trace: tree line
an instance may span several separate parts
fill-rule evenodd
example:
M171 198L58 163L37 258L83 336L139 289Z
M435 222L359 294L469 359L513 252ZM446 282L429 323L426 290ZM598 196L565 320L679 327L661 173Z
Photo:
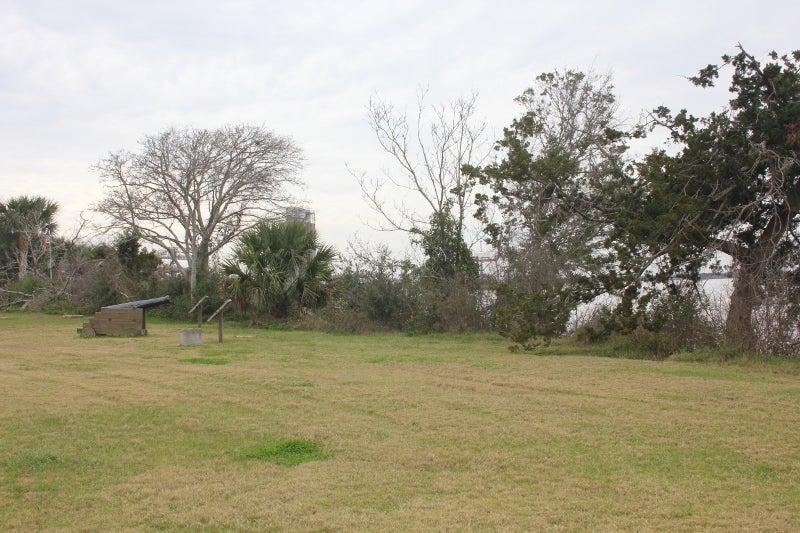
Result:
M485 123L476 117L476 96L430 107L421 94L413 117L374 97L368 104L368 120L380 147L395 163L393 170L377 177L350 169L383 228L404 231L423 256L420 261L393 258L386 248L353 243L344 255L319 242L313 227L281 220L282 210L295 204L288 189L298 183L303 154L290 139L246 124L214 130L170 130L144 138L138 152L119 152L102 159L96 167L105 188L104 199L94 207L118 239L103 252L83 251L87 264L116 262L130 283L125 291L147 293L166 283L192 301L201 291L235 299L241 317L256 323L296 316L318 327L356 331L378 328L424 331L494 329L521 348L530 348L571 331L588 342L625 337L662 355L707 344L748 351L797 355L800 351L798 225L800 214L800 52L770 55L761 62L741 47L687 80L704 89L727 77L731 100L705 117L657 106L634 125L621 120L611 75L569 70L543 73L516 100L522 110L493 145L486 141ZM79 244L56 240L53 218L57 206L46 199L21 197L0 204L4 306L25 299L24 280L43 280L43 252L56 242L55 271L61 286L82 278L66 266ZM699 286L700 272L722 266L733 273L730 300L713 314ZM493 249L495 271L482 276L472 250L481 239ZM655 131L666 132L669 141L642 155L632 150ZM69 301L72 288L48 292L54 300ZM400 191L411 191L418 201L399 203ZM212 264L226 246L233 250L221 264ZM166 264L142 244L168 256Z

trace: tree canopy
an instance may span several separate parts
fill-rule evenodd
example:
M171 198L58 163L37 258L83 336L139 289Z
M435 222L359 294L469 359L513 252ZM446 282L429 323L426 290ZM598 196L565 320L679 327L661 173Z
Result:
M697 283L704 269L723 264L732 271L731 294L716 322L720 336L737 348L774 352L784 349L763 343L773 325L795 354L800 346L797 318L800 302L800 51L758 59L741 46L688 79L701 89L727 83L731 100L712 113L696 116L686 109L656 108L636 124L621 120L611 75L569 70L542 73L516 100L521 109L495 144L495 159L487 163L483 148L484 124L476 120L476 95L441 106L427 106L422 93L413 116L375 98L368 105L369 125L393 167L380 176L356 175L363 198L387 229L404 231L425 256L420 262L394 260L382 251L371 261L353 262L339 273L353 321L366 317L389 327L453 331L488 323L526 349L565 332L577 308L602 296L609 305L598 319L607 331L623 334L658 331L680 314L691 327L703 302ZM112 279L119 271L131 277L130 292L142 290L179 272L172 280L184 287L183 270L157 268L164 251L176 265L188 262L190 297L206 275L224 273L239 307L278 317L323 304L331 294L334 251L318 241L316 231L300 223L276 223L293 203L289 188L300 184L301 152L291 140L257 126L237 125L214 130L173 128L143 138L138 150L111 153L95 165L104 187L104 198L93 207L117 233L116 252L88 270L75 242L60 244L64 286L53 293L68 301L72 281L91 271ZM24 196L0 202L0 261L6 293L33 299L34 290L17 290L10 286L42 282L40 260L55 229L56 202ZM495 253L496 273L483 279L473 256L468 219L473 212ZM629 146L658 129L669 137L642 156ZM234 244L231 258L213 272L211 257Z
M618 287L605 272L616 263L613 247L607 246L613 226L612 214L617 213L624 194L631 186L629 162L625 157L626 141L639 132L624 132L616 115L617 106L610 75L569 71L540 74L534 85L516 99L525 111L505 131L496 148L503 158L482 168L465 167L465 172L486 189L475 196L479 209L476 215L484 224L490 242L500 255L503 267L494 287L498 297L494 305L496 320L502 332L524 345L530 345L527 339L539 336L548 338L563 332L570 312L579 302Z
M139 152L116 152L101 160L96 167L105 188L105 197L94 208L107 216L113 228L134 231L140 239L166 251L176 264L181 256L188 260L192 292L197 284L197 276L208 272L210 258L260 218L274 216L292 201L287 187L301 183L297 175L302 163L301 153L291 140L257 126L237 125L214 130L196 129L169 129L161 133L144 137Z
M683 110L674 115L664 106L654 112L657 123L667 128L680 152L670 157L662 149L652 154L643 165L643 177L649 189L645 209L664 224L661 233L664 255L670 257L669 265L681 265L691 274L716 251L731 257L736 274L726 325L726 336L735 344L750 348L755 346L754 312L764 303L764 285L772 278L798 274L800 201L800 51L780 56L774 51L764 65L740 46L737 54L723 56L721 64L710 64L689 80L701 87L712 87L725 69L732 68L729 91L733 95L728 107L704 117L696 117Z
M38 273L38 262L44 255L50 239L57 227L55 216L59 207L57 203L40 196L33 197L25 196L8 199L5 203L0 202L0 241L2 245L4 257L0 258L0 263L5 264L20 280L30 273L34 274Z
M800 207L800 52L781 56L773 52L764 65L741 47L735 56L723 56L721 65L709 65L689 80L702 88L714 85L727 66L733 69L729 89L733 96L728 107L698 119L683 109L675 115L663 106L651 113L653 127L667 127L675 150L660 147L638 161L626 154L628 141L643 134L640 125L625 131L615 118L615 101L609 79L570 71L544 74L518 99L527 110L506 129L496 148L503 154L502 160L482 168L464 169L489 190L476 196L480 209L478 214L507 268L496 287L499 323L524 344L529 337L553 335L563 329L569 307L603 292L619 296L616 314L631 328L657 292L678 285L677 279L696 280L700 270L725 253L731 260L736 273L724 333L731 343L749 349L756 348L756 315L765 309L768 285L778 278L796 287L800 278L798 267Z

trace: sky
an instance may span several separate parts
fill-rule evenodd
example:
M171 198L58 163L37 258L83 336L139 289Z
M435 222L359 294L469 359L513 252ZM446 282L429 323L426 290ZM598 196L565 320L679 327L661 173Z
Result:
M342 251L354 240L386 244L399 253L407 248L407 236L371 230L379 222L361 198L358 184L347 168L370 175L396 171L369 129L365 108L371 97L381 98L413 114L420 89L427 89L429 103L440 104L477 92L477 115L487 122L490 142L522 111L514 101L541 72L570 69L612 72L622 114L631 120L660 105L701 114L723 107L728 99L725 88L699 90L685 79L724 54L735 54L737 42L761 60L772 49L784 54L799 48L800 3L783 0L616 1L460 0L331 1L211 0L0 0L0 201L23 194L44 196L60 204L58 223L64 236L75 230L81 215L103 196L100 181L92 167L111 152L137 149L140 140L171 127L212 128L241 123L254 124L291 138L304 151L303 189L293 192L314 211L320 239Z

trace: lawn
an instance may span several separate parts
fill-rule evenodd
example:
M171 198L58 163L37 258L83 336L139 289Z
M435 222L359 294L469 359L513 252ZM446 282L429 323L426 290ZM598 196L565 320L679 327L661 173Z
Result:
M224 344L217 344L215 327L206 329L203 346L179 347L181 325L149 320L147 338L79 338L79 321L37 314L5 313L0 321L0 528L4 531L728 531L800 531L800 366L639 361L592 356L586 349L562 343L535 354L508 352L506 342L489 336L350 336L226 327Z

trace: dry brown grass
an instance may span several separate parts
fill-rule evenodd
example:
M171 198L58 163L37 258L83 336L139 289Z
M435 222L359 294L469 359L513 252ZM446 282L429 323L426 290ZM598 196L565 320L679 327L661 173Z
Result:
M149 322L149 337L82 339L75 334L76 322L41 315L13 314L0 323L0 528L9 531L411 531L800 531L800 377L760 368L672 362L633 361L581 356L510 354L502 341L477 337L348 336L227 329L223 346L209 330L204 346L178 347L178 325ZM239 458L241 449L283 439L307 439L323 444L328 458L290 467ZM206 365L181 362L192 357L228 359L229 365Z

